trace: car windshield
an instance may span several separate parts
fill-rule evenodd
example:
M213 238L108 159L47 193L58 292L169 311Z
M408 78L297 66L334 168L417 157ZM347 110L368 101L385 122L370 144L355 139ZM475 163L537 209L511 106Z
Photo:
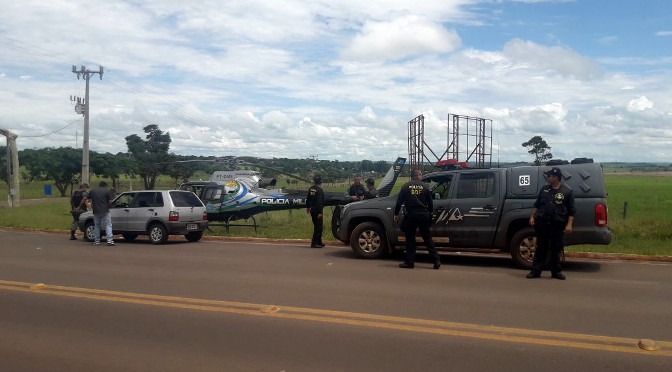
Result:
M202 203L195 194L191 192L171 191L170 194L174 204L177 207L203 207Z

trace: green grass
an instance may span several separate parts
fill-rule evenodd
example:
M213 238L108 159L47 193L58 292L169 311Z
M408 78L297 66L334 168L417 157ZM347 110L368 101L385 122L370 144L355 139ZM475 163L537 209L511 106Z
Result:
M672 256L672 177L604 174L608 192L609 216L609 226L614 234L614 241L609 246L593 245L568 246L567 251L582 252L617 253ZM312 232L312 222L303 208L289 211L279 211L260 214L255 217L260 226L256 233L253 228L243 227L231 227L229 234L221 227L214 227L212 231L205 234L238 237L252 237L282 239L310 239ZM19 208L0 208L0 227L28 228L46 230L69 230L71 218L67 201L62 199L51 199L45 203L23 206ZM42 184L23 186L22 195L30 195L36 198L42 197ZM332 208L325 208L324 240L333 240L330 229ZM347 188L347 184L325 184L325 191L342 191ZM163 186L157 188L170 188L170 180L163 179L159 184ZM300 184L291 186L306 189L307 185ZM139 184L136 179L134 185ZM627 213L625 206L627 201Z

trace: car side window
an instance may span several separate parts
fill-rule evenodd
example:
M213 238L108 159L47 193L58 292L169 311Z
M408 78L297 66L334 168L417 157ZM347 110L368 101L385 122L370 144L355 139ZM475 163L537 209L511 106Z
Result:
M478 198L487 198L493 196L495 188L494 186L495 180L494 174L489 172L485 172L481 173L464 173L460 174L459 183L458 181L457 199Z
M187 192L171 191L170 195L173 201L173 204L177 207L202 207L203 205L199 198L192 192Z
M158 193L152 192L141 192L136 195L136 197L133 202L133 207L140 208L156 207L155 206L155 195Z
M450 187L452 179L451 175L439 178L431 179L430 187L434 199L447 199L449 196Z
M112 206L114 208L123 208L130 207L132 204L133 199L135 195L135 193L124 193L117 197Z

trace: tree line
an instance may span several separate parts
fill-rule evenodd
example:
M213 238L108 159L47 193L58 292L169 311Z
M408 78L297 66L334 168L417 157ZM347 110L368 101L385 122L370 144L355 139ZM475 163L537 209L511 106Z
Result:
M263 174L273 174L269 168L307 178L320 173L324 178L333 182L348 180L355 174L379 176L387 171L393 159L389 161L337 161L280 158L264 159L252 157L236 157L186 156L170 153L171 138L169 132L163 132L156 123L143 127L144 135L132 134L126 137L127 152L111 153L89 152L89 167L91 175L111 180L113 188L117 188L122 177L142 180L144 189L154 189L159 175L169 176L176 185L187 181L197 173L211 174L215 171L237 168L250 169L255 166L239 164L258 164L266 169L260 168ZM21 178L27 182L51 181L63 197L79 185L81 178L82 150L70 147L28 149L19 151L19 162L21 166ZM0 164L4 165L0 173L0 179L6 183L8 179L6 147L0 145Z

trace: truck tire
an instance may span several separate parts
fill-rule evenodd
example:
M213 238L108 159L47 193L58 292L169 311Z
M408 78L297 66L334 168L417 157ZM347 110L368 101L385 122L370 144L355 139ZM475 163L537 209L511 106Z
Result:
M337 205L333 210L331 222L331 228L333 237L337 240L340 240L338 234L340 226L340 218L341 206Z
M381 258L385 256L387 252L387 242L383 227L379 224L374 222L365 222L356 226L351 235L350 242L352 250L360 257L369 259L376 258Z
M510 243L510 253L513 260L516 265L517 266L524 269L531 269L535 251L536 251L536 238L534 228L530 227L525 227L514 234Z

